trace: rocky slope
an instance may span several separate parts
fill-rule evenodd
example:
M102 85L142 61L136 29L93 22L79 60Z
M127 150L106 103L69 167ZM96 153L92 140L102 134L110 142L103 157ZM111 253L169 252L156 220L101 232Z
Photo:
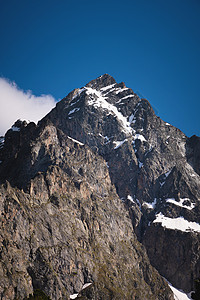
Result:
M152 263L158 268L159 272L177 287L189 292L193 287L194 278L199 277L199 255L195 237L199 232L199 222L200 177L199 168L200 138L195 136L188 138L178 129L163 121L155 115L152 108L146 99L141 99L130 89L126 87L124 83L117 84L111 76L104 75L91 82L84 87L74 91L64 98L46 118L50 120L60 129L84 143L104 157L109 167L109 173L119 195L126 203L131 217L134 228L137 233L139 240L145 244ZM147 234L149 229L153 232L156 240L157 229L158 225L168 238L172 229L180 234L188 236L179 244L180 248L185 248L185 242L189 239L195 250L195 260L191 256L189 265L185 262L189 260L186 252L181 250L179 258L168 262L168 256L175 257L170 240L159 258L156 251L156 244L152 244L153 236ZM154 261L160 262L166 254L165 260L169 265L162 264L162 270ZM181 222L181 229L170 225L172 218L174 222ZM188 269L185 273L185 280L181 280L183 271L182 264ZM172 274L166 271L167 267L172 270ZM159 217L163 216L162 223ZM164 226L165 220L169 222ZM194 224L195 230L191 229Z
M200 167L199 163L200 147L200 138L195 136L188 138L179 130L157 117L147 99L141 99L123 83L116 83L112 77L106 74L87 84L85 87L73 91L57 104L55 108L37 125L18 121L12 129L8 131L0 150L0 179L2 183L1 211L6 225L1 231L2 241L2 262L4 266L1 276L1 293L5 299L11 299L6 293L15 297L24 297L35 289L42 289L53 299L66 298L79 292L86 283L93 283L84 290L86 299L171 299L172 295L163 280L151 266L140 242L145 246L152 265L175 286L189 293L194 287L194 279L199 276L199 231ZM20 270L13 264L18 257Z
M139 243L135 234L127 211L123 203L119 198L111 181L106 163L103 158L89 149L89 147L67 136L50 122L44 120L38 127L18 121L12 129L7 132L2 152L1 175L3 183L0 188L0 208L1 214L0 247L0 289L1 299L24 299L38 289L44 292L52 299L75 299L78 295L84 295L85 299L173 299L172 294L167 284L150 264L143 246Z

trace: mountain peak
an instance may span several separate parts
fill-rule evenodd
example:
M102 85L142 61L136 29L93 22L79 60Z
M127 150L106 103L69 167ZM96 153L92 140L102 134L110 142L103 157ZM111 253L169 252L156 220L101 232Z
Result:
M152 267L153 266L174 286L188 293L194 289L194 279L199 278L200 260L199 252L200 244L200 163L200 138L195 136L188 138L179 130L157 117L148 101L140 98L122 82L118 83L107 73L89 82L86 86L74 90L59 102L54 109L37 124L17 120L4 137L0 137L0 232L3 242L0 265L5 264L0 279L0 291L1 299L23 299L36 288L47 292L52 299L73 299L81 297L88 299L138 299L171 300L173 296L164 280ZM85 297L84 287L90 285L89 296ZM152 266L147 259L146 250Z
M87 87L91 87L97 89L97 90L103 87L105 87L109 85L115 84L116 82L114 78L108 74L103 74L105 75L102 75L95 79L89 82L86 86Z

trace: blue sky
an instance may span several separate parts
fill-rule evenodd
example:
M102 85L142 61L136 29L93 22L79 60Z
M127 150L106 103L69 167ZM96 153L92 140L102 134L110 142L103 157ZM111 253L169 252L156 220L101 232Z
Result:
M148 99L157 113L161 118L182 130L188 136L195 134L200 136L200 123L199 119L200 105L199 97L200 61L200 0L140 0L120 1L116 0L88 1L79 0L75 1L63 0L9 0L0 2L0 34L1 38L0 57L0 77L8 79L24 91L31 90L34 95L50 94L57 100L63 98L73 89L84 85L91 80L105 73L112 75L119 82L123 81L137 93ZM5 112L6 95L0 99L0 110ZM15 110L15 102L11 103Z

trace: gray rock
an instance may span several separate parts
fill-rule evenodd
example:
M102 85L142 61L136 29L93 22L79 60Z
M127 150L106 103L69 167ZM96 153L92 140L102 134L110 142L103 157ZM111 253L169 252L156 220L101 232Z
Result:
M0 289L1 299L23 299L38 289L44 292L52 299L69 299L70 295L78 294L86 299L174 299L167 284L150 264L144 248L138 241L133 231L131 221L123 202L119 198L111 181L106 163L103 158L93 152L86 146L69 138L49 122L43 122L27 142L27 152L23 145L16 148L17 155L2 163L4 171L10 159L13 161L13 167L6 172L12 186L7 182L0 186L0 209L1 213L0 248L1 258ZM92 287L86 292L83 288L86 283L92 283ZM15 172L18 167L18 178L15 177Z
M30 292L39 287L55 300L74 293L94 299L171 299L170 291L162 279L149 263L144 247L140 243L146 247L151 263L158 271L163 276L177 287L187 292L192 291L194 279L199 276L199 231L179 228L170 229L160 222L155 222L160 214L171 223L181 216L183 224L200 224L199 213L200 186L199 157L199 137L189 138L176 128L157 117L148 101L140 98L123 83L117 83L110 75L106 74L94 80L81 89L76 89L58 103L54 109L36 125L33 123L20 125L20 131L8 131L5 137L5 142L0 150L0 180L3 185L2 199L10 199L10 194L16 190L19 205L26 208L21 214L30 218L24 217L21 227L29 228L26 222L31 222L35 232L29 246L23 244L16 247L24 253L29 252L26 265L27 275L31 281L26 290ZM8 284L12 275L5 275L6 290L10 291L10 297L27 295L27 291L17 291L13 288L19 285L15 282ZM83 285L88 282L93 283L88 291L81 291ZM3 231L2 236L9 234ZM14 221L9 221L10 227ZM5 181L9 182L5 188ZM20 276L21 287L23 281Z

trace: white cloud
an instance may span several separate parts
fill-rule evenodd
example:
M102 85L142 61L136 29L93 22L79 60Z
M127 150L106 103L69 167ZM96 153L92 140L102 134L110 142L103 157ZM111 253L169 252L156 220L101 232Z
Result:
M26 92L19 89L15 83L8 80L4 78L0 78L0 136L5 134L5 133L14 123L17 119L28 120L36 122L36 123L50 111L54 107L56 103L54 98L50 95L42 95L38 97L33 95L31 91Z

